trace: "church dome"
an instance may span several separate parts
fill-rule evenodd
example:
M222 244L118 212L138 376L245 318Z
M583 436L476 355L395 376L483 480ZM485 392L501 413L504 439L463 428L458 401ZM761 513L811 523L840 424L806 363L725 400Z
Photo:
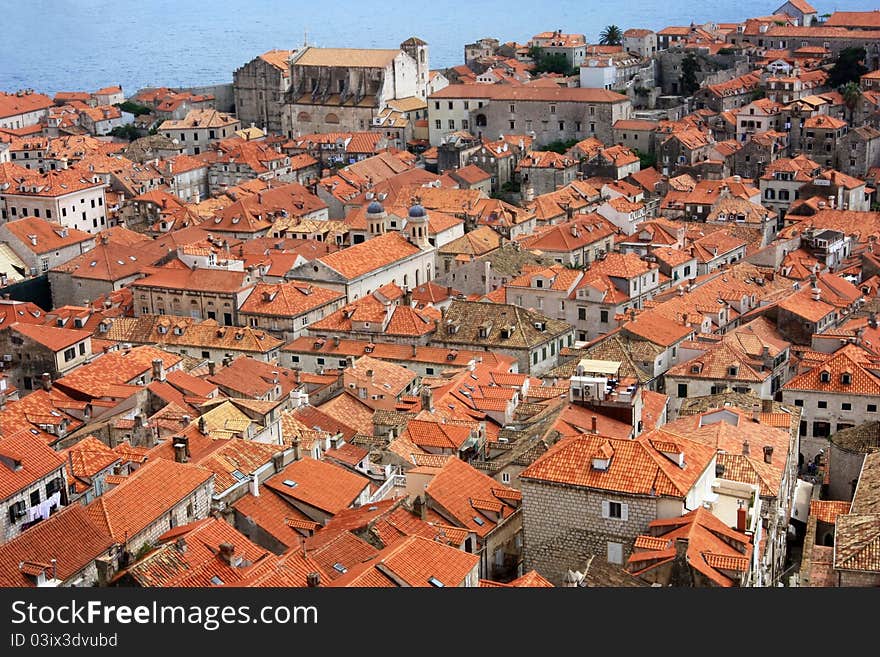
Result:
M408 216L412 219L418 219L425 218L427 215L425 208L421 204L416 204L409 208Z
M384 208L380 202L373 200L369 205L367 209L367 214L381 214L385 212Z

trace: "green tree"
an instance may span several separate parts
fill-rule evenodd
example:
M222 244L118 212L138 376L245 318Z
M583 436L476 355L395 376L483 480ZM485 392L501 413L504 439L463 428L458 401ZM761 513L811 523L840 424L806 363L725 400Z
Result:
M755 101L766 97L766 93L765 89L761 88L756 88L750 95L750 101Z
M133 141L141 136L139 131L133 123L115 127L108 133L115 137L122 138Z
M566 75L574 75L577 71L571 67L565 55L561 53L545 53L542 48L536 46L530 47L529 54L534 62L534 72L539 73L545 72Z
M681 66L682 74L680 80L680 91L682 96L692 96L700 87L695 74L700 70L700 66L696 57L693 53L689 53L683 60Z
M563 154L578 142L577 138L568 140L556 140L540 147L536 150L551 151L561 154Z
M603 45L610 45L614 46L621 45L623 37L621 29L616 25L612 24L605 27L599 35L599 43Z
M152 111L149 107L130 101L125 101L125 102L114 105L122 110L122 111L130 113L136 116L148 114Z
M829 72L828 85L833 88L837 88L845 85L850 82L854 82L858 83L861 76L868 72L868 70L863 63L866 57L866 52L864 48L849 47L841 51L835 63Z
M645 169L650 168L655 166L657 161L655 154L647 153L637 150L636 149L635 154L639 157L640 163L640 168Z
M840 88L840 92L844 100L845 105L849 111L849 122L852 123L854 116L854 112L858 105L862 95L861 89L858 83L853 81L850 81Z

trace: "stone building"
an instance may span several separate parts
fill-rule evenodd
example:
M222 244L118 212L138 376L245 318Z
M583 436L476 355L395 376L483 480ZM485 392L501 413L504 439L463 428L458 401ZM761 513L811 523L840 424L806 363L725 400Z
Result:
M593 136L605 143L612 143L612 126L617 120L630 118L632 110L631 102L626 96L604 89L546 87L483 84L467 85L459 84L448 86L428 98L428 115L430 142L434 145L439 145L447 134L460 130L468 130L480 139L496 140L505 134L530 134L538 143L545 144L558 140L584 139Z
M868 125L852 128L843 136L836 141L836 169L845 174L860 179L865 179L870 169L880 165L880 130Z
M699 506L712 495L711 486L715 476L716 453L714 448L664 433L661 428L632 439L619 439L587 434L563 439L522 472L524 568L537 570L558 585L568 569L592 559L623 565L630 554L634 540L647 530L649 523L659 518L673 518Z
M822 450L828 451L830 434L876 419L880 392L880 380L874 367L867 360L867 351L856 345L847 345L807 372L795 377L782 387L782 402L799 407L802 413L800 427L800 451L804 462L811 460Z
M197 155L207 150L215 143L223 139L234 136L235 131L240 129L241 125L239 120L227 114L211 109L207 110L192 110L181 120L166 120L159 126L158 131L170 139L176 139L178 143L185 146L185 153L189 155Z
M332 131L337 132L369 130L381 110L388 106L388 101L414 98L425 99L428 81L428 45L414 37L402 43L400 49L342 49L306 47L296 52L290 59L291 82L282 111L282 132L289 137L307 133Z
M267 132L282 133L282 123L281 119L284 95L290 88L290 70L289 61L295 50L271 50L262 54L236 70L233 74L233 90L237 117L244 125L255 124Z

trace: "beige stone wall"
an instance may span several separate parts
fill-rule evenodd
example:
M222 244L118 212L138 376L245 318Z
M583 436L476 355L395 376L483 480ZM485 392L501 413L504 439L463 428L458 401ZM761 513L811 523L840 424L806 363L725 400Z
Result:
M183 499L168 512L163 515L143 530L129 539L127 548L129 552L136 553L144 543L154 543L160 536L174 527L178 527L207 517L210 511L211 499L213 492L213 476L210 480ZM191 517L187 515L187 507L191 503L193 512Z
M635 537L646 531L649 522L656 518L657 500L587 490L526 480L521 480L523 496L523 511L524 571L534 569L558 586L566 571L582 569L593 554L596 559L607 560L608 542L621 543L624 563L630 554ZM603 499L628 504L628 520L604 519L601 512Z

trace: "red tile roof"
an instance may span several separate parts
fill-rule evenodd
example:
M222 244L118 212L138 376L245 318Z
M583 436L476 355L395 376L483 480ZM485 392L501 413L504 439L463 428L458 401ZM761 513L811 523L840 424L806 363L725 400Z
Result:
M715 452L713 448L676 436L669 435L661 429L645 433L633 440L618 439L592 435L575 436L561 440L521 473L521 478L640 495L654 495L682 497L691 489L714 457ZM684 455L685 467L681 467L652 444L661 439L666 445L675 444ZM613 451L608 468L604 470L594 468L592 461L602 447L606 453L609 446Z
M0 587L33 587L36 583L22 571L21 564L36 564L49 580L53 575L52 560L56 560L56 575L59 580L65 581L84 569L98 557L106 555L115 541L100 523L93 522L86 508L78 503L61 510L0 547ZM83 585L92 585L90 581Z
M332 515L352 505L368 486L369 480L339 466L309 458L305 458L290 464L281 472L264 482L266 486L280 494ZM285 481L295 482L295 486L286 485Z
M20 430L0 437L0 456L4 457L0 465L0 500L5 500L16 493L46 477L64 465L64 459L56 452L48 447L44 441L23 426Z
M12 330L22 335L54 352L58 352L87 339L91 337L91 332L82 330L59 328L48 326L43 326L21 322L10 325Z
M210 471L195 466L158 458L148 462L139 468L121 484L98 498L86 507L92 520L97 524L107 529L118 542L126 543L174 507L212 479L213 475ZM130 546L137 550L140 545Z
M479 536L485 536L503 521L515 512L516 507L510 504L506 498L499 497L499 493L505 495L509 488L498 484L495 480L456 458L451 458L433 478L425 490L426 495L436 507L439 513L458 526L471 530ZM484 513L485 509L479 509L474 505L474 500L490 501L494 504L500 504L500 518L494 513Z

